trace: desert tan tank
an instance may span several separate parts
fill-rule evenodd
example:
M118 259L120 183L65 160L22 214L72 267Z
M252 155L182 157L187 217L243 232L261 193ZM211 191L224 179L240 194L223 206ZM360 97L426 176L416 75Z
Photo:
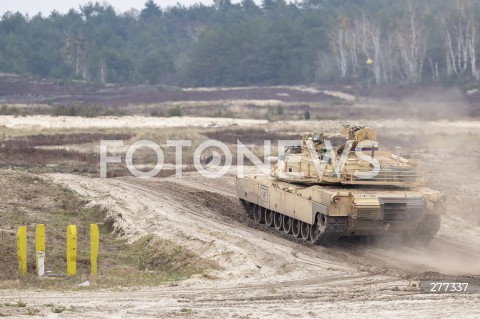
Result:
M407 240L426 244L436 235L440 226L440 216L445 210L445 196L439 192L423 187L417 173L417 163L398 154L379 149L376 132L369 127L345 126L342 132L345 138L339 147L332 146L325 134L320 132L305 133L300 145L288 148L285 155L275 159L270 176L261 175L238 177L236 181L237 194L245 208L255 221L313 243L327 245L332 243L342 236L400 236Z

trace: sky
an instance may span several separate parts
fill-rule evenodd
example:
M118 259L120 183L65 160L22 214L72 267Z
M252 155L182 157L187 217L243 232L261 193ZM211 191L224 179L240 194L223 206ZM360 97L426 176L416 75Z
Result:
M78 10L79 6L87 4L89 2L97 2L101 3L106 2L114 7L117 12L123 12L128 11L132 8L139 9L143 8L145 3L147 0L90 0L71 0L67 1L63 0L11 0L9 1L3 0L0 6L0 14L2 15L7 11L27 13L31 16L33 16L40 12L45 16L47 16L54 10L64 14L71 8ZM178 3L187 6L200 2L206 5L211 5L214 0L154 0L160 7L164 8L169 6L173 6ZM237 1L231 1L234 3Z

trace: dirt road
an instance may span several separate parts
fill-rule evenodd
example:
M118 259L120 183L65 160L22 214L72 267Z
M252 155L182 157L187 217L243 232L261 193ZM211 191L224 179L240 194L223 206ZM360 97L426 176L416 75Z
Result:
M251 222L235 199L233 189L234 177L230 175L218 180L208 180L195 173L186 173L181 181L174 178L143 180L130 178L110 179L94 179L73 175L60 174L48 175L55 182L65 185L93 203L109 207L118 217L118 226L124 230L126 239L132 241L147 234L154 234L188 247L203 257L216 261L223 269L179 283L152 288L97 291L51 292L0 291L0 301L5 303L28 299L28 305L44 309L35 315L41 316L78 318L91 317L141 318L145 317L246 318L341 318L353 315L357 318L376 317L405 317L428 318L453 317L476 318L480 312L480 295L455 294L439 295L420 294L412 285L420 278L480 278L480 229L453 217L446 216L441 230L429 249L382 244L368 245L356 242L342 241L336 248L326 248L303 243ZM60 314L53 314L44 304L54 304L67 308Z

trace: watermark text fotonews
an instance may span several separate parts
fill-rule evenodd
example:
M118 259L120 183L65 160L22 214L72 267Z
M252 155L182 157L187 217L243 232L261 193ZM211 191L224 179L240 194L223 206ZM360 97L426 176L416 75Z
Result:
M373 141L363 141L355 145L347 141L339 155L329 141L325 139L325 147L321 155L312 143L307 142L305 146L300 146L300 140L279 140L274 150L278 157L272 157L272 141L265 140L263 146L263 156L257 156L254 151L254 147L245 144L238 140L234 148L230 148L223 142L216 140L208 140L195 147L192 161L195 169L198 173L207 178L220 178L230 171L234 162L232 153L236 154L236 174L240 177L245 176L246 165L245 160L249 161L250 172L255 171L255 174L270 175L273 159L284 159L289 156L288 151L292 146L305 148L313 164L318 176L322 176L327 166L331 164L336 175L340 176L350 154L354 152L358 159L370 164L371 171L356 171L355 176L364 179L374 178L380 170L379 162L372 156L364 152L365 148L371 147ZM164 150L158 143L148 140L140 140L126 147L123 140L100 140L100 178L106 178L108 174L108 164L118 164L124 161L129 172L134 176L140 178L151 178L157 176L166 165ZM181 178L183 174L185 150L192 147L192 140L167 140L163 147L174 153L174 159L173 164L175 168L175 174L177 178ZM134 163L134 155L141 148L151 149L155 154L157 163L148 171L140 170ZM289 157L290 161L301 161L301 157ZM302 178L303 172L297 172L298 177ZM108 155L113 153L117 155Z

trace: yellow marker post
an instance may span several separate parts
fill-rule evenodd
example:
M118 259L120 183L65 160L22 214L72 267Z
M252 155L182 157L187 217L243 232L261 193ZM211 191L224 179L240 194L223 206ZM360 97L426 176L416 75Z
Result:
M90 258L91 264L91 274L96 274L97 272L97 264L99 249L99 232L98 225L96 224L91 224L90 227L90 246L91 254Z
M18 228L17 235L17 249L18 259L19 273L20 277L25 277L27 274L27 228L26 226L22 226Z
M67 275L72 276L76 275L77 267L76 268L77 248L77 232L76 225L69 225L67 228Z
M39 252L44 252L45 254L45 225L43 224L37 224L36 227L36 242L35 240L36 246L36 263L37 275L39 272L39 268L40 268L38 255L39 257ZM44 267L44 265L41 266Z

